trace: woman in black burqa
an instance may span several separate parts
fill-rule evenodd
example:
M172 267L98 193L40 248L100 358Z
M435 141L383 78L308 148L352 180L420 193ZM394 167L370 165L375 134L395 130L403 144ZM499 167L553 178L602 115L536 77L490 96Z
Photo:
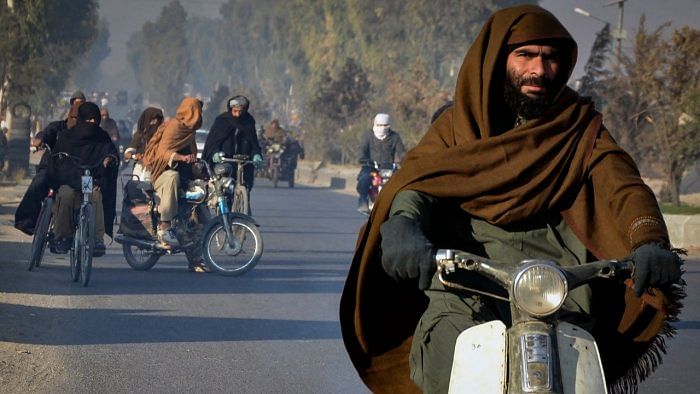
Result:
M49 168L49 172L52 183L51 187L58 191L56 199L56 213L54 225L54 234L56 242L54 248L57 253L66 253L74 234L74 211L82 202L81 185L82 169L78 168L69 158L63 158L56 154L63 152L78 158L83 165L95 165L91 170L94 188L91 198L95 208L95 257L103 256L105 248L103 236L106 232L111 237L116 205L116 188L118 152L109 135L99 126L101 119L99 108L95 103L85 102L78 110L77 124L60 135L54 149ZM109 156L110 160L104 161Z

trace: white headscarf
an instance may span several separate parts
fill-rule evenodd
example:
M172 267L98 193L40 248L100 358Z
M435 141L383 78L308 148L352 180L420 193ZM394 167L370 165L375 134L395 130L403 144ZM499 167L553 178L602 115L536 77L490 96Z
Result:
M373 130L374 134L377 139L381 140L385 139L388 135L390 130L391 123L391 119L390 115L383 113L378 113L374 119Z

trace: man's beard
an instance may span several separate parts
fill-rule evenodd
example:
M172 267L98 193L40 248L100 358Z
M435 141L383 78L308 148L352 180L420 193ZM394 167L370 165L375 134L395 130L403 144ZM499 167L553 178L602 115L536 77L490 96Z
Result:
M504 86L504 99L506 104L514 114L527 120L539 118L548 110L552 103L552 95L555 91L555 84L552 80L545 78L533 76L529 77L519 77L512 75L509 71ZM522 85L540 86L546 89L545 94L531 97L521 92Z

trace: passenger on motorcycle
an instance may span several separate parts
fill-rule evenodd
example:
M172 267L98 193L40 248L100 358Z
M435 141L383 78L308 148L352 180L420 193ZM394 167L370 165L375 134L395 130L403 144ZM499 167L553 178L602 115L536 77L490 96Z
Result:
M154 107L147 107L140 116L137 125L137 129L133 135L129 146L124 153L125 160L134 159L133 174L138 176L140 181L151 181L150 173L144 169L141 163L148 143L159 127L163 123L164 119L162 110Z
M250 103L246 97L238 95L231 98L227 101L227 111L218 116L211 127L202 152L202 159L213 165L214 153L223 152L226 158L235 155L245 155L250 156L257 166L262 166L263 162L260 145L257 137L254 117L248 112ZM249 193L254 183L255 169L251 166L245 166L244 171L244 181ZM232 176L237 175L234 167Z
M400 163L405 155L405 148L399 133L391 129L391 119L390 115L384 113L380 113L375 116L372 130L364 135L359 148L360 156L359 161L362 166L357 178L357 189L359 196L358 206L357 210L362 213L369 213L368 200L368 195L371 182L371 172L374 161L381 165L386 164Z
M41 207L42 202L47 195L49 190L49 185L48 168L51 154L49 151L45 151L36 169L36 173L24 195L15 213L15 228L29 235L33 234L36 223ZM65 119L51 122L42 130L35 135L31 142L33 147L39 148L43 143L51 149L54 149L59 133L76 125L77 121L78 107L85 102L85 97L82 92L76 91L72 96L70 100L70 108Z
M633 160L615 143L590 99L582 97L565 85L576 62L577 46L570 34L552 14L538 6L528 5L502 9L490 17L464 59L455 91L455 103L436 120L420 143L408 153L401 169L384 188L367 225L361 231L339 308L345 345L361 377L373 392L413 392L417 387L428 393L447 393L456 338L465 329L496 318L509 324L510 311L506 304L471 292L448 292L435 275L434 255L436 248L456 248L496 260L548 259L562 265L580 265L595 259L624 258L630 254L636 265L633 290L622 284L602 288L593 283L570 292L563 307L569 314L569 322L591 328L598 344L609 387L633 387L654 369L647 366L659 362L669 328L680 307L674 285L681 278L680 258L671 250L666 226L653 193L643 182ZM491 290L492 283L465 274L470 287Z
M178 197L183 194L182 189L186 187L193 174L191 164L195 162L197 151L195 137L195 131L201 126L202 118L202 101L192 97L185 97L177 109L175 117L162 124L147 143L144 159L144 166L150 173L156 195L157 209L160 215L160 219L158 231L158 239L162 247L167 249L179 246L179 242L172 228L172 221L178 213Z
M72 159L56 156L61 152L80 158L82 165L96 165L91 171L94 187L90 200L94 207L95 221L95 241L94 256L99 257L105 254L104 236L106 231L111 236L116 196L117 161L118 152L107 133L99 127L101 118L98 106L91 102L86 102L78 107L77 123L74 127L60 132L52 153L52 158L48 169L51 187L58 191L56 199L54 222L54 244L52 250L56 253L63 254L68 252L73 241L75 226L74 220L75 212L80 206L82 200L81 181L83 170L76 166Z

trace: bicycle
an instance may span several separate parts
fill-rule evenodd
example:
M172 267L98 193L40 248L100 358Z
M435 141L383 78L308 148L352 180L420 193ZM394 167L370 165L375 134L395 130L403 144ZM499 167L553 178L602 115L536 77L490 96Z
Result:
M64 152L60 152L52 156L70 159L73 165L84 171L81 180L81 191L83 198L80 206L76 214L76 229L73 244L70 250L70 259L71 277L73 282L80 281L83 286L87 287L90 279L95 242L95 221L94 208L90 199L93 192L93 178L91 174L91 169L103 164L103 159L98 164L90 165L83 165L81 158L70 155ZM111 155L109 155L104 158L112 158L115 162L119 159Z

